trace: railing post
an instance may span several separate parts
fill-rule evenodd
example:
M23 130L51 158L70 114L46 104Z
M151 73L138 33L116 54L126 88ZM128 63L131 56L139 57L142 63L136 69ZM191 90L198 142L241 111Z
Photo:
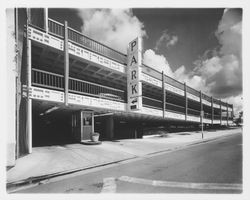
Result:
M65 104L67 107L68 103L68 97L69 81L69 61L68 44L68 25L67 21L65 21L64 26L64 84L65 82L64 86L64 90L65 96L64 95L65 100Z
M211 123L213 127L214 117L214 113L213 102L213 98L211 95Z
M163 97L162 101L163 105L162 104L163 114L163 118L165 118L166 103L166 98L165 83L165 75L163 70L162 72L162 89Z
M187 91L187 87L185 82L184 84L184 88L185 102L185 121L187 121L188 109L188 104Z

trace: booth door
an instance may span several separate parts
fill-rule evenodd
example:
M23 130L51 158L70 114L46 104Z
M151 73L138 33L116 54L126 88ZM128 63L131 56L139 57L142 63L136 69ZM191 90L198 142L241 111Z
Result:
M81 140L88 140L90 139L90 135L94 128L92 127L94 126L93 119L93 113L91 112L86 112L82 111L81 113L82 117L81 116L82 120L81 136Z

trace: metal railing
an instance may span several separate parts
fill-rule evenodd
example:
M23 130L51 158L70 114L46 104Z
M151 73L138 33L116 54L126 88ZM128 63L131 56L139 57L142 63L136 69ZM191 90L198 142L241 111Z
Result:
M90 50L100 54L114 60L123 64L126 64L127 60L126 55L109 47L94 40L73 29L69 27L68 30L68 35L69 41L81 46L82 46ZM62 38L64 37L64 25L58 22L51 19L48 19L48 27L49 33L53 34Z
M48 19L48 29L49 33L60 37L63 38L64 38L64 24L62 24L58 22L51 19Z
M215 115L214 113L214 120L220 120L220 115Z
M194 109L188 108L188 115L198 116L199 118L200 115L200 111Z
M162 101L155 99L145 96L142 96L142 102L143 106L157 109L162 109Z
M205 101L211 102L211 97L209 97L209 96L204 94L203 92L202 94L202 99L207 100Z
M165 82L173 86L182 90L184 90L184 84L178 81L171 77L167 76L165 76Z
M89 95L112 100L124 102L125 100L125 92L121 90L105 86L104 86L94 83L73 78L70 78L69 81L69 91L76 93L87 95Z
M169 111L175 112L178 113L185 114L185 107L184 107L177 105L169 103L166 103L166 110Z
M58 90L63 90L64 86L64 79L62 75L57 74L33 68L32 69L32 85L41 87L45 87Z
M198 97L200 97L200 92L188 86L186 86L187 88L187 92L194 95Z
M91 96L112 100L114 101L125 102L125 92L121 90L101 85L94 83L73 78L69 78L69 91L73 93L81 94ZM49 88L59 90L64 90L64 76L62 75L57 74L33 68L32 71L32 85L36 86Z

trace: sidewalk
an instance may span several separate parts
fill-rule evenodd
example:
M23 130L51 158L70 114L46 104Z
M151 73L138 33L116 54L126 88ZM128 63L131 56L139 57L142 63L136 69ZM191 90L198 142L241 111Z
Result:
M145 156L149 154L176 149L195 143L199 143L205 141L242 132L242 129L232 129L230 130L221 130L210 132L205 131L203 141L201 138L201 133L197 132L190 132L172 133L167 137L154 136L141 139L127 139L116 141L105 141L100 145L94 145L72 144L59 146L39 147L34 148L32 153L17 160L15 166L7 171L7 186L8 188L17 186L22 184L26 184L60 175L95 167L109 164L121 161Z

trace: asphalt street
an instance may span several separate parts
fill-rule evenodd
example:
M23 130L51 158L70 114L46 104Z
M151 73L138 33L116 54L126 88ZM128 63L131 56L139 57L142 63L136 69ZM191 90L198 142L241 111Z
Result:
M191 146L177 151L163 153L159 155L150 156L129 162L108 167L99 168L95 171L91 170L82 172L52 180L31 188L19 191L16 193L107 193L241 193L242 181L242 134L239 134L217 139L213 141Z

